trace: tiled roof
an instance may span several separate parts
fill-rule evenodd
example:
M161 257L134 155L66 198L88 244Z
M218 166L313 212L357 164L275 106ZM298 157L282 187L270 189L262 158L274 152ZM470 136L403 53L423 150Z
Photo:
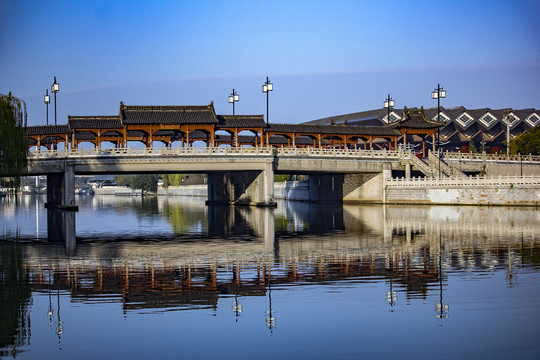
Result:
M176 124L217 124L218 122L214 110L213 103L205 106L126 106L121 103L120 110L120 116L124 124Z
M60 135L69 133L69 130L67 125L39 125L37 126L30 126L26 127L25 132L28 135L47 135L60 134Z
M387 125L387 127L395 128L399 129L400 128L428 129L435 129L441 127L445 125L445 123L430 119L425 116L423 108L417 110L409 109L405 108L402 119L394 122Z
M219 122L218 128L256 128L267 127L263 115L216 115Z
M269 126L266 130L267 132L282 133L295 133L316 134L320 133L326 135L332 134L343 135L365 135L388 136L395 136L400 135L399 131L391 128L379 126L367 126L345 125L324 125L302 124L269 124Z
M321 125L330 124L332 121L336 124L341 124L345 122L349 123L352 121L366 120L375 119L383 119L387 114L387 110L383 108L384 109L378 109L359 112L328 117L310 121L304 123L304 124L317 125Z
M68 124L71 129L122 129L123 126L118 116L68 116Z

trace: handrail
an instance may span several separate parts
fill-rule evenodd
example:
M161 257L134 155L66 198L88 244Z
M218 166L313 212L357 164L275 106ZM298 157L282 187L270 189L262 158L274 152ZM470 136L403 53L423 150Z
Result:
M423 173L427 176L433 176L433 171L429 165L425 163L422 159L420 159L416 156L410 151L409 152L409 156L411 164L415 166Z
M437 169L437 173L440 167L442 173L449 177L455 176L453 177L467 177L464 173L455 167L451 167L444 161L439 157L439 153L431 151L429 154L428 159L430 162L432 169Z
M440 178L412 178L408 179L404 178L390 178L385 180L385 187L435 187L439 186L450 187L473 187L494 186L498 187L507 186L528 186L532 185L536 186L540 186L540 176L529 175L531 176L509 176L487 177Z
M335 157L383 159L391 158L396 159L403 159L407 154L399 151L377 150L345 149L298 148L245 147L186 147L168 148L164 147L154 148L129 148L107 148L73 149L45 150L32 151L28 154L30 159L73 158L100 157L126 157L149 156L230 156L234 155L251 156L278 156L285 157L289 156L298 157Z
M528 154L519 155L494 154L480 153L464 153L445 151L444 154L444 158L453 160L470 161L481 161L485 162L496 161L519 161L536 162L540 162L540 156Z

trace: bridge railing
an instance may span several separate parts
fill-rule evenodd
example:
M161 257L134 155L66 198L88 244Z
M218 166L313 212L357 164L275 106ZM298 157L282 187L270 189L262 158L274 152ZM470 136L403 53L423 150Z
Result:
M130 148L106 148L74 149L42 150L29 152L29 157L33 159L60 158L83 157L114 157L137 156L182 156L205 155L273 155L272 148L248 147L233 148L229 147L182 147L170 148L163 147L155 148Z
M470 177L448 178L412 178L408 179L404 178L391 178L385 180L386 187L461 187L499 187L528 186L540 186L540 176L499 176L497 177Z
M528 154L519 155L494 154L478 153L464 153L444 151L444 158L448 160L452 160L476 162L486 162L490 161L499 162L504 161L513 162L517 162L521 161L526 162L540 162L540 156Z
M405 156L406 152L383 150L373 150L351 149L337 149L315 148L277 148L273 150L279 156L296 156L294 157L303 156L326 157L351 157L374 158L401 158Z
M131 148L107 148L73 149L43 150L29 152L29 158L34 159L65 158L98 157L162 156L211 156L230 155L253 156L269 156L274 155L278 156L311 157L342 157L380 159L408 159L411 155L407 152L380 150L340 149L296 148L247 147L181 147L169 148L165 147L153 148Z

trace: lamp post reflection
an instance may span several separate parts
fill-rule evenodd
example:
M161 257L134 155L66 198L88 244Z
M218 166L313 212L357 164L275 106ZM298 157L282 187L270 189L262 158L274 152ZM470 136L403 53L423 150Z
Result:
M232 310L235 314L236 319L234 320L237 322L238 322L238 318L241 314L242 312L242 305L238 303L238 296L239 295L235 294L235 299L232 305Z
M395 291L393 291L393 286L392 279L390 279L390 291L386 293L386 300L388 304L392 307L393 307L396 305L397 299L397 292ZM389 311L393 312L394 310L392 309Z
M435 317L441 319L448 318L449 304L444 304L443 299L443 295L442 272L442 237L439 233L439 267L438 271L439 279L439 285L440 295L439 299L435 304L435 313L436 311Z
M265 311L265 315L266 325L270 330L272 333L274 329L275 331L276 319L273 315L275 312L275 310L272 310L271 286L271 282L269 279L268 284L269 305L269 310Z

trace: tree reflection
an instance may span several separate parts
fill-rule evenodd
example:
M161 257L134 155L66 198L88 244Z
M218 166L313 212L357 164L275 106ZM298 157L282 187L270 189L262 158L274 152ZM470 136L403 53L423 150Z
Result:
M7 243L0 246L1 251L0 262L1 275L0 280L0 356L8 356L15 357L18 353L22 352L21 348L30 343L30 314L28 308L31 301L31 289L29 279L29 274L24 265L20 243Z

